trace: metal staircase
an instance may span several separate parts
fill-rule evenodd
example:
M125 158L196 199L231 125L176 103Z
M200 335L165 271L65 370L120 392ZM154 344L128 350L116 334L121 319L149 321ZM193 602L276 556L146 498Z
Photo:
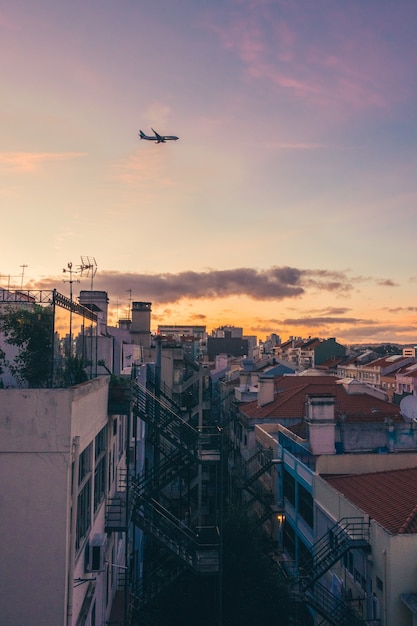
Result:
M188 454L195 460L199 462L218 462L220 458L220 433L217 427L206 428L200 431L194 427L176 413L166 401L158 397L144 386L137 383L132 383L133 413L139 417L175 447L182 450Z
M294 602L307 604L323 618L326 624L333 626L366 626L367 622L360 614L355 605L355 600L344 601L336 597L323 585L319 582L320 578L350 550L357 549L370 553L369 534L369 523L362 518L353 517L351 518L343 518L327 531L313 546L309 555L300 560L297 567L287 567L282 563L278 564L281 571L282 577Z
M275 464L280 463L280 460L274 459L272 450L260 449L245 463L244 479L241 488L247 491L252 498L246 502L249 507L256 502L260 504L263 512L258 516L256 521L258 526L262 526L276 511L276 507L273 506L274 500L274 496L272 490L267 490L264 485L259 484L262 476Z
M169 500L163 492L164 488L178 478L193 466L205 463L211 464L220 461L220 431L216 428L200 430L195 428L175 412L166 398L159 397L143 385L132 383L132 412L147 424L153 439L161 455L153 467L142 475L131 481L129 496L129 517L133 523L150 535L196 573L201 574L211 574L217 572L219 567L219 537L217 527L211 526L191 528L172 513Z
M360 616L353 603L348 603L338 599L323 586L319 583L316 583L313 590L305 592L305 599L310 606L322 617L324 618L326 623L332 626L365 626L367 622Z
M168 586L182 575L186 570L185 566L168 552L163 555L159 554L159 561L158 565L136 584L131 591L128 611L129 619L128 623L143 626L148 626L159 625L157 610L155 606L155 600Z
M369 522L365 522L363 518L351 517L343 518L331 528L327 532L324 536L313 545L310 557L306 558L299 563L299 575L302 589L306 590L310 588L334 565L349 551L353 549L360 549L366 552L370 552L369 535Z

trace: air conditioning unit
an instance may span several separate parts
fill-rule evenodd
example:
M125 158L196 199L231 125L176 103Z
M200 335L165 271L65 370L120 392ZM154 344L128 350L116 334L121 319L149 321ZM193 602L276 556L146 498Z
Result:
M85 570L89 572L104 570L105 554L107 543L107 535L96 533L86 546L85 559Z

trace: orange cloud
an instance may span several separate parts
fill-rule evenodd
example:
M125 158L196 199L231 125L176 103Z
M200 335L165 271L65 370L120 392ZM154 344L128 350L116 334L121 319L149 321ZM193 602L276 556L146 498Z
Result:
M5 169L11 172L33 172L39 169L44 164L50 162L62 161L84 157L85 153L40 153L18 152L4 152L0 154L0 169Z

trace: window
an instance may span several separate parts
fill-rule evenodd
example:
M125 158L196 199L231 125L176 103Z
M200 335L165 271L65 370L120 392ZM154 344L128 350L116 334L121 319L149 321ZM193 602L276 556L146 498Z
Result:
M92 474L91 470L92 458L92 443L80 454L79 461L79 474L78 487L77 510L76 535L76 550L79 549L83 540L88 534L91 524L91 507L92 485Z
M91 475L80 491L78 497L77 521L76 530L76 550L79 549L83 540L88 534L91 524Z
M353 575L353 555L351 551L349 551L344 555L343 559L343 563L345 568Z
M106 451L107 447L107 426L105 426L97 435L95 438L95 459L98 459L102 453Z
M288 471L284 469L283 476L283 489L284 497L295 507L295 479Z
M122 456L126 446L126 423L125 416L119 416L118 439L118 459L120 460Z
M79 461L79 477L78 484L81 485L81 484L89 472L91 472L91 455L92 443L80 454Z
M295 532L293 528L289 524L285 519L284 525L283 538L283 543L284 549L289 555L293 559L295 559Z
M94 512L96 512L97 508L104 498L105 494L106 484L105 476L106 478L106 458L105 453L98 462L95 467L94 478Z
M312 529L313 526L313 500L311 495L302 485L298 485L298 511L301 516L305 521Z
M310 571L313 567L313 557L311 552L302 540L299 539L299 563L301 567L308 571Z
M94 480L94 512L96 512L97 508L104 498L106 489L106 461L107 439L107 427L104 427L95 438L95 451L94 455L95 457Z

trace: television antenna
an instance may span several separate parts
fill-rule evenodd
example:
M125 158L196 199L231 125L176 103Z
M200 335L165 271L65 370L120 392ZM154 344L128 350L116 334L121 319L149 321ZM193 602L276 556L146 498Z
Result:
M21 277L21 290L23 287L23 283L25 270L28 266L27 264L23 264L19 266L22 268Z
M94 257L86 256L82 256L81 261L80 272L81 276L85 275L91 278L91 291L93 291L93 283L94 277L97 271L97 265L96 261Z
M70 278L67 280L64 279L63 282L68 282L70 286L70 306L69 329L69 338L68 355L72 357L72 314L73 292L73 288L72 286L74 282L80 282L80 279L74 279L73 276L75 274L79 274L81 269L73 270L73 265L72 261L67 263L67 268L63 268L63 273L69 273Z
M129 294L129 298L128 303L129 301L128 310L128 314L127 316L129 320L131 313L132 294L132 289L126 289L128 290L124 290Z

